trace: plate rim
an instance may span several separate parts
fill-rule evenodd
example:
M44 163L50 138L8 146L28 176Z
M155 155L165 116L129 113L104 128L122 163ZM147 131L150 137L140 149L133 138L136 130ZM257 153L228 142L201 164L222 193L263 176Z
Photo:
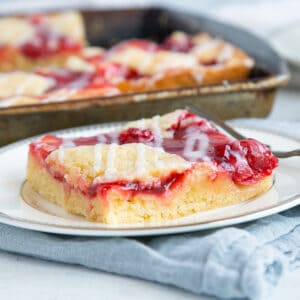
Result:
M126 227L122 228L101 228L103 229L83 227L79 228L61 224L57 225L44 223L32 220L28 220L8 215L0 211L0 223L9 225L23 229L27 229L39 232L79 236L109 237L117 236L121 237L132 236L166 235L193 232L201 230L205 230L239 224L256 220L294 207L300 204L300 193L290 197L279 204L275 204L263 209L257 209L250 213L209 221L204 221L196 223L178 224L163 226L152 226L147 228L141 227L130 228ZM126 122L112 122L110 123L96 124L70 128L51 132L51 134L66 134L74 132L91 130L96 129L100 129L119 126ZM294 137L276 132L275 130L259 128L253 125L237 124L233 124L233 126L242 129L255 131L275 135L282 138L293 140L295 142L300 143L300 138ZM0 148L0 155L14 148L19 147L47 133L44 133L15 142ZM19 187L18 197L20 201L27 203L20 194L22 187ZM24 182L21 183L23 187Z
M251 213L229 218L192 224L185 224L169 226L170 227L158 228L155 227L151 228L136 228L132 229L124 228L113 229L77 228L61 225L53 225L42 223L35 221L31 221L10 216L0 212L0 223L23 229L29 229L37 232L57 234L63 235L78 236L105 237L123 237L146 236L169 235L183 233L191 233L196 231L223 228L230 226L257 220L286 210L294 207L300 204L300 195L297 194L287 199L279 205L273 205L266 209L258 210Z

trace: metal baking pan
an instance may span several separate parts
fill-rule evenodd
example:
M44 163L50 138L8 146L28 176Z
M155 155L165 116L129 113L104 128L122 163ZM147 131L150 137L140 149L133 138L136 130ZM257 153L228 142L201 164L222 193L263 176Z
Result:
M215 21L203 16L196 16L164 8L150 7L135 9L82 11L86 25L88 39L91 45L111 46L119 41L133 37L153 39L159 41L175 30L181 30L191 34L203 31L223 38L242 48L256 60L256 65L248 80L215 85L198 86L156 91L134 94L125 94L112 97L101 97L82 100L13 107L0 109L0 141L1 145L26 137L53 130L86 124L135 119L164 113L191 104L215 113L224 119L240 117L265 117L270 112L277 89L287 83L289 76L287 65L267 43L253 35L241 29Z

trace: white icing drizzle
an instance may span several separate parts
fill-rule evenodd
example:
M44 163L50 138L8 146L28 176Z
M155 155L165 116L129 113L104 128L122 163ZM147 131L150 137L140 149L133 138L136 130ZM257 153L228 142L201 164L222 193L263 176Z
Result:
M102 162L102 145L100 144L96 144L94 147L94 162L93 167L95 172L97 172L101 170Z
M231 58L233 54L233 47L231 45L227 44L222 48L222 49L219 54L217 58L217 62L220 63L224 62Z
M155 146L160 147L161 147L162 141L162 135L160 127L160 117L158 114L156 117L155 115L152 119L151 127L153 131L155 143Z
M64 160L64 151L62 146L61 145L58 149L58 161L61 163L59 164L63 164Z
M64 148L71 148L76 146L74 142L72 140L68 139L63 139L63 141L61 145L59 146L58 151L58 159L61 164L63 164L64 160Z
M72 140L68 139L64 139L61 146L64 148L71 148L76 146L74 142Z
M115 179L115 175L116 171L115 166L115 162L116 150L117 144L113 143L109 145L107 153L106 166L104 175L104 179L109 181Z
M111 143L113 143L118 144L119 140L119 132L111 132L110 135L111 139Z
M148 71L149 67L149 66L153 65L154 59L154 54L152 53L146 53L145 52L144 57L142 61L140 61L139 68L140 72L143 73Z
M200 55L206 52L213 50L217 47L219 46L221 41L218 39L211 39L204 41L199 44L194 48L193 52L194 52L198 55Z
M187 132L187 136L186 143L184 149L184 156L190 160L196 160L200 158L203 158L207 156L207 151L209 144L209 140L207 135L203 133L199 132L193 128L188 128Z
M156 148L154 154L154 163L156 168L161 169L163 168L163 162L161 161L159 155L160 157L160 154L164 152L164 150L160 148Z
M126 50L119 53L116 55L117 57L120 56L119 58L121 63L125 65L130 66L132 61L133 61L134 57L134 53L129 49L124 49ZM112 53L111 56L112 56L112 60L114 60L114 53Z
M170 53L161 60L157 63L156 64L155 72L162 71L175 68L186 68L190 69L194 68L197 64L197 60L196 59L193 55L185 53Z
M75 94L76 94L77 90L73 90L63 89L51 94L47 97L41 100L42 103L53 102L59 102L64 101L71 97Z
M145 163L146 165L145 156L145 149L143 144L139 143L136 146L136 175L138 176L142 176L145 171Z
M106 142L106 137L101 134L97 136L97 139L100 144L105 144Z
M1 74L0 77L0 83L2 83L2 82L7 80L7 74Z

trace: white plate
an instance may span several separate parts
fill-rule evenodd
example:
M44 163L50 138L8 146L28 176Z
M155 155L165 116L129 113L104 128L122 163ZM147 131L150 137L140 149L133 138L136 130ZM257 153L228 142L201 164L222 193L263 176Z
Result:
M66 213L59 207L47 201L36 195L24 185L23 192L26 196L26 201L22 200L21 191L25 176L28 145L30 140L26 140L4 147L0 153L0 222L18 227L47 232L62 234L93 236L139 236L181 233L226 226L258 219L287 209L300 204L300 157L281 160L276 172L274 185L267 193L252 200L235 205L196 214L173 221L140 225L136 224L130 225L107 225L99 223L88 222L84 218ZM238 128L242 134L259 139L279 150L287 150L300 147L300 141L257 129ZM117 126L109 124L61 131L56 133L65 136L88 136L100 131L105 131L110 128Z

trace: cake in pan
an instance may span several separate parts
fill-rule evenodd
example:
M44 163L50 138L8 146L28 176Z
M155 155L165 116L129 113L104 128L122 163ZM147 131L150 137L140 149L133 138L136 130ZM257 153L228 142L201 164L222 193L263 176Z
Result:
M97 47L90 47L86 39L84 24L79 12L63 12L61 13L39 14L0 18L0 29L2 33L0 40L0 53L1 57L0 66L0 107L82 99L100 97L107 97L127 93L139 93L149 91L220 83L230 81L245 80L249 75L255 63L253 59L242 50L235 46L217 37L213 37L206 33L192 35L182 32L174 32L160 43L143 39L126 40L108 49Z
M60 66L64 65L66 59L71 55L79 53L86 43L83 21L80 13L74 12L62 12L64 13L39 14L9 17L4 17L0 18L0 53L1 57L0 66L0 71L21 70L29 70L39 66Z

